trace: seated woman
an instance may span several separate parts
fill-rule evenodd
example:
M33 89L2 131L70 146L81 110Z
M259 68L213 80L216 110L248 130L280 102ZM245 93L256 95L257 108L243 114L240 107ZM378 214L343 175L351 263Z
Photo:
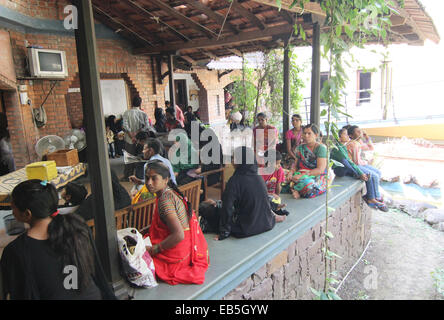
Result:
M351 140L347 144L347 148L348 154L351 160L357 165L359 165L362 171L367 174L371 174L377 176L379 181L381 177L381 172L376 168L368 164L368 162L362 159L361 155L362 151L374 150L373 144L370 138L366 133L357 126L350 126L347 128L347 132Z
M71 300L116 299L111 289L104 274L97 256L89 228L79 216L72 213L61 215L57 209L58 199L57 191L53 185L44 181L35 179L22 182L15 187L12 193L12 208L14 217L21 222L29 224L30 228L16 239L7 245L3 252L0 263L3 277L3 291L0 296L14 300ZM75 268L78 281L73 276L73 267ZM66 280L71 274L71 281Z
M267 117L265 113L258 113L256 117L259 124L253 129L253 144L255 153L261 166L262 165L263 155L268 149L276 149L278 138L278 133L277 129L273 126L267 124Z
M340 177L345 175L355 177L365 181L367 193L364 198L368 205L372 208L378 209L387 213L388 209L387 206L382 201L379 190L379 178L377 175L369 173L365 173L363 167L357 165L349 158L346 146L350 139L348 135L347 129L343 128L338 133L339 137L339 141L336 145L337 149L332 149L331 154L331 158L343 164L345 167L333 166L335 174Z
M302 119L300 115L295 113L292 117L292 121L293 129L288 130L286 133L286 147L287 155L295 160L297 159L296 155L295 154L295 149L300 145L303 143L302 134L303 136L302 125Z
M222 208L219 213L219 226L218 235L214 240L222 240L232 235L239 238L247 237L265 232L271 230L277 222L285 221L285 216L276 215L272 210L268 196L267 189L264 181L258 173L258 169L253 150L246 147L237 147L234 152L234 163L235 171L232 177L228 181L222 197Z
M148 164L145 175L145 184L149 191L156 194L156 205L149 231L150 240L153 246L146 248L153 259L157 277L171 285L182 284L202 284L205 279L205 273L209 265L209 258L207 244L195 214L192 210L191 204L186 200L175 184L171 183L169 170L160 160Z
M294 182L294 186L291 191L295 199L301 198L313 198L322 194L325 193L327 186L326 176L327 170L327 147L321 143L317 142L320 132L319 128L314 124L309 124L303 128L303 138L304 144L300 145L296 150L296 154L297 160L295 164L295 172L293 173L292 180Z

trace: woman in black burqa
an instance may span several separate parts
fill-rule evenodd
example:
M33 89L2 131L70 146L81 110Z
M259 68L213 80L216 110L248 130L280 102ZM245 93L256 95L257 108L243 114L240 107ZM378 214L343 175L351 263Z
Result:
M233 166L235 167L235 171L233 175L229 180L224 191L222 198L222 207L218 210L211 211L211 217L200 214L204 220L218 221L218 230L215 230L218 235L214 240L222 240L232 235L239 238L247 237L265 232L270 230L274 227L276 222L280 222L284 221L286 217L277 215L271 209L265 182L258 173L258 169L253 150L246 147L239 147L235 149Z
M50 183L36 179L25 181L17 185L12 192L12 201L11 205L15 219L21 222L29 224L30 228L16 239L7 245L3 252L0 263L2 272L3 289L0 293L0 297L15 300L88 300L111 299L116 298L103 273L89 228L81 217L73 213L61 215L57 209L58 195L55 187Z

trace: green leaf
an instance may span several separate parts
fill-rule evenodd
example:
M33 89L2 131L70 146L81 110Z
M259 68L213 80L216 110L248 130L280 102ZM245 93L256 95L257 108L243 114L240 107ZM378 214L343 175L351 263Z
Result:
M317 289L313 289L315 288L310 287L311 290L314 295L318 298L321 296L321 292L316 290Z
M321 117L327 115L327 110L325 109L321 111L320 115Z
M320 296L320 300L330 300L328 296L323 292L321 292Z
M324 233L329 239L333 239L334 238L333 234L329 231L325 233Z

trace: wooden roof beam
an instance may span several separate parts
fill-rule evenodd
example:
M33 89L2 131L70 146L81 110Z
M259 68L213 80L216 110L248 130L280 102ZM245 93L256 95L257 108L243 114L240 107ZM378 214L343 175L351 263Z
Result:
M288 11L284 10L280 10L280 14L290 25L294 25L295 24L295 20L292 15Z
M281 9L287 10L287 11L299 13L299 14L304 13L311 13L319 15L324 17L327 15L326 14L322 9L319 3L313 2L308 2L304 4L304 8L299 7L301 6L296 5L291 8L290 9L291 4L292 6L293 0L281 0ZM259 3L264 4L268 6L279 7L276 1L277 0L250 0Z
M126 30L137 37L150 45L154 47L154 44L150 41L144 37L127 26L123 24L119 21L112 17L103 10L96 6L97 5L92 5L94 11L109 19L115 23L119 24L121 26Z
M242 57L242 52L237 49L228 48L227 50L240 57Z
M244 42L260 40L270 38L275 35L284 34L290 34L294 27L287 24L268 28L267 28L261 32L257 32L257 30L244 32L239 34L217 40L215 39L192 41L181 44L171 44L163 46L159 46L152 48L139 48L134 50L134 54L158 54L163 52L184 50L189 49L195 49L228 46ZM307 28L310 26L306 25L304 26Z
M186 55L180 55L179 57L191 64L192 66L197 65L197 62L193 59L190 57Z
M153 18L158 17L155 15L147 10L137 3L131 0L126 0L124 1L135 10L143 17L148 20L151 20L158 21ZM158 22L159 23L166 26L168 31L175 36L186 42L190 40L190 39L181 33L173 27L159 19Z
M265 30L266 26L264 24L258 17L239 3L238 0L232 0L233 2L233 9L234 9L241 15L249 20L252 24L256 26L261 30Z
M131 23L131 19L130 19L121 12L117 10L110 6L107 10L119 19L119 23L123 26L129 27L130 28L140 34L146 37L148 37L148 35L140 30L136 29L138 27ZM166 42L154 33L150 33L149 36L151 38L155 41L159 42L163 45Z
M184 0L185 2L193 7L197 10L200 11L220 25L225 25L234 33L237 34L240 32L238 28L232 24L230 22L226 21L224 16L214 11L210 8L198 0Z
M188 27L193 29L203 34L210 39L216 37L217 35L216 33L191 19L184 15L161 0L149 0L149 2L157 6L162 9L162 10L168 14L169 14L180 21L185 25Z

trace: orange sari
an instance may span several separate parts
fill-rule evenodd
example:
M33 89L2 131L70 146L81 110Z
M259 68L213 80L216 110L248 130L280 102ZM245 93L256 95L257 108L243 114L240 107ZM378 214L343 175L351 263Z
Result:
M209 265L209 257L207 243L193 210L191 221L189 221L189 229L184 230L184 239L172 248L166 249L152 257L154 261L155 269L157 277L171 285L182 284L202 284L205 279L205 273ZM158 210L158 198L156 198L156 206L149 232L150 239L153 245L158 244L168 236L170 232L166 224L160 218ZM186 202L182 200L187 207Z

